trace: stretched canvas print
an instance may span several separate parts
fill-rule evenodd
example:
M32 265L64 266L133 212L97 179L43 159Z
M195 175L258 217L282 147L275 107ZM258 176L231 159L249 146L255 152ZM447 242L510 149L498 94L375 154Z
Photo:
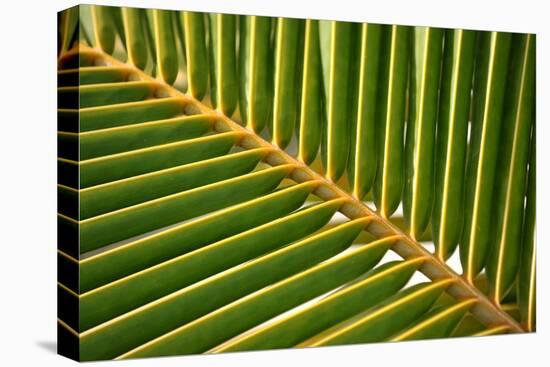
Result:
M535 35L528 34L335 21L82 5L58 13L58 346L60 354L82 361L305 347L530 332L535 331L535 178Z

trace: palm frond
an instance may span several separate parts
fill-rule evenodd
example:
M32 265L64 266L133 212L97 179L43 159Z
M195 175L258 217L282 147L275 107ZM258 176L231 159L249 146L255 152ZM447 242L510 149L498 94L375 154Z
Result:
M59 317L60 352L77 359L92 360L419 339L532 331L535 327L535 133L534 110L535 35L401 26L91 6L80 6L60 14L58 141ZM448 262L458 245L463 273Z

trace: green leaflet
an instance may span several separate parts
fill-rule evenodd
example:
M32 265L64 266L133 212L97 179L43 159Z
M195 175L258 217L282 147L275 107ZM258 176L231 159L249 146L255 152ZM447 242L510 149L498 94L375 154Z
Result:
M90 36L87 31L86 27L84 23L82 15L86 12L82 9L84 8L81 4L80 8L78 29L76 41L80 42L87 45L92 45L91 37ZM89 15L89 10L88 13Z
M282 165L215 183L167 196L84 220L80 222L80 252L84 253L112 243L170 225L238 203L273 191L294 166ZM126 223L135 224L127 227Z
M133 309L213 275L309 235L325 225L342 203L341 199L314 206L225 239L162 263L84 294L80 298L80 329L85 330ZM305 191L313 185L304 185ZM119 295L126 294L125 298Z
M157 83L146 81L133 81L124 83L112 83L89 85L74 87L64 87L58 88L59 108L84 108L123 103L141 101L153 96L158 87Z
M274 77L273 118L273 136L272 141L283 149L289 144L292 138L299 111L298 112L299 103L298 99L299 95L299 90L297 80L299 80L301 61L300 44L303 31L303 21L301 20L286 18L278 18L276 30L275 52Z
M449 337L458 324L464 317L468 310L475 305L476 301L477 300L471 299L446 307L445 306L432 310L434 311L428 313L425 318L407 330L391 338L391 341L416 340L424 339L443 338Z
M365 245L366 248L354 257L347 256L329 260L281 281L219 309L175 330L169 334L160 337L123 355L122 358L131 358L158 355L170 355L196 353L203 352L225 340L291 308L297 306L338 286L368 270L377 263L387 250L390 244L386 243L378 243L374 245ZM244 319L242 315L249 315Z
M365 276L346 286L342 289L293 315L287 317L275 323L259 329L254 332L223 344L211 351L217 352L240 351L260 349L289 348L353 315L365 310L390 296L402 288L422 263L424 259L414 259L403 262L398 261L385 264L370 272ZM396 238L387 238L372 243L353 253L355 255L381 243L390 243Z
M380 81L378 111L377 115L378 141L378 160L377 171L373 189L374 201L378 210L383 217L389 217L397 208L400 202L403 188L404 169L403 144L406 103L406 93L409 64L410 35L408 26L384 26L383 49L381 56L382 62L380 73Z
M123 48L127 50L126 37L125 33L126 33L123 21L121 7L113 7L112 12L112 17L116 32L122 44ZM122 60L123 61L127 61L127 54L123 53L122 57L116 53L112 55Z
M523 218L523 224L521 240L522 246L521 260L518 278L518 302L521 318L521 322L527 331L535 331L536 327L536 232L536 126L534 122L531 135L529 166L527 189L527 201Z
M333 256L347 248L367 223L369 219L361 218L322 232L312 236L235 268L230 269L164 297L154 302L136 309L130 314L123 315L108 322L88 330L80 335L80 348L82 360L113 358L125 352L204 315L218 308L266 286L304 270L324 260Z
M80 188L84 188L146 173L176 166L226 154L231 148L243 135L239 132L229 132L159 145L81 161L79 165L80 171Z
M506 299L506 296L501 302L501 309L517 322L521 322L521 317L519 308L516 302L510 303L505 303ZM517 288L514 283L512 287L513 288Z
M77 69L62 70L58 72L58 86L80 86L92 84L109 83L123 82L127 80L130 73L129 69L122 67L102 66L104 67L81 67Z
M272 82L273 78L272 61L272 46L270 38L271 32L271 18L255 16L240 16L239 65L239 72L240 112L243 123L257 133L261 133L270 119L273 100Z
M473 78L473 74L476 38L476 32L463 30L447 30L445 36L445 43L439 105L439 115L437 123L437 136L435 160L435 187L434 204L432 216L432 229L436 255L443 261L448 259L453 253L460 239L464 215L463 207L464 183L467 146L467 139L470 104L470 92Z
M78 110L80 129L81 132L114 127L170 118L183 114L185 106L183 102L180 98L162 98L116 105L94 107Z
M265 147L237 153L182 165L167 169L95 186L80 190L80 219L85 219L112 211L169 195L245 174L253 170L261 159L270 151Z
M408 223L410 237L417 240L424 232L428 226L432 210L433 199L435 139L438 95L442 55L443 35L445 30L429 27L415 27L412 34L411 76L409 98L410 109L405 150L405 180L403 200L403 214Z
M173 23L173 15L170 11L155 9L148 9L146 11L149 18L152 40L154 47L157 70L157 75L169 85L173 84L176 79L178 72L178 58Z
M203 99L206 93L208 86L208 62L206 44L205 21L205 17L204 13L192 12L179 12L176 16L183 33L183 38L185 41L185 52L187 64L187 75L189 87L188 92L199 100Z
M322 64L326 122L326 127L324 135L326 162L326 176L333 181L338 180L343 174L345 170L349 152L350 105L352 98L353 89L350 70L353 66L352 50L354 45L353 37L356 25L348 22L328 21L319 21L319 31L321 46L321 58Z
M237 107L238 99L238 87L236 52L236 29L237 17L234 15L220 14L209 14L210 37L209 50L211 54L210 61L211 97L213 105L227 116L231 116Z
M468 155L468 163L466 181L465 208L465 218L462 239L460 243L460 257L465 278L471 283L486 264L486 259L489 248L489 239L491 234L492 202L498 154L500 130L506 85L506 79L510 49L511 34L499 32L483 32L480 39L478 63L476 69L474 87L472 129Z
M304 55L303 78L302 76L299 134L299 147L298 158L306 164L311 164L315 159L318 153L321 140L322 129L324 124L323 120L325 115L323 109L322 101L323 93L323 81L321 60L319 46L319 24L317 20L311 20L307 19L305 26Z
M128 57L128 62L140 69L144 70L146 66L148 58L147 40L144 33L144 28L145 14L143 9L125 7L121 8L123 24L124 26L126 39L125 40Z
M183 18L183 12L171 11L173 19L173 27L175 46L175 51L178 56L178 72L176 80L172 86L179 92L194 96L190 93L189 84L189 77L188 72L190 71L188 68L188 46L186 36L187 33L184 27ZM208 59L206 55L206 48L205 50L205 71L208 71ZM204 26L204 18L203 20L203 28ZM206 44L206 37L204 41Z
M180 255L197 249L205 245L225 238L274 220L299 208L306 199L308 195L316 186L317 182L307 182L299 185L292 186L258 198L207 215L191 222L182 224L149 237L133 241L123 246L118 247L87 258L81 261L80 283L82 293L115 280L147 268Z
M326 345L336 345L382 341L409 325L423 315L450 284L453 280L443 280L433 283L423 283L412 286L392 297L374 308L341 323L299 344L298 347L306 347Z
M348 173L349 181L352 187L354 196L362 200L370 190L372 186L376 172L377 160L376 131L376 110L378 89L382 28L380 24L361 24L360 48L358 57L360 61L358 72L358 80L357 108L352 111L356 116L355 124L352 124L354 133L350 140L351 144L348 164Z
M487 328L483 324L474 317L471 313L467 313L457 325L452 333L451 333L450 337L459 337L470 336L476 333L480 332Z
M210 130L215 120L211 116L200 114L202 115L184 116L137 124L97 130L86 132L79 134L80 148L80 159L85 160L118 153L172 142L200 137Z
M115 7L107 6L89 5L91 12L91 17L93 29L93 47L100 47L105 52L109 54L113 54L117 32L113 13L119 9Z
M154 78L158 78L158 62L156 46L156 41L154 37L155 33L154 26L154 22L152 10L148 9L143 9L142 22L144 23L142 28L145 36L147 53L149 54L148 61L146 68L149 75Z
M514 35L509 83L506 88L505 106L496 180L495 181L497 195L494 204L495 219L494 224L495 233L491 241L492 246L490 255L487 265L487 271L490 287L490 294L495 303L500 303L511 287L515 279L519 265L521 246L521 236L526 186L526 182L529 151L529 140L534 110L535 80L535 39L533 35Z
M79 22L79 7L72 7L61 12L59 20L60 40L59 49L58 54L60 55L64 53L72 47L72 42L74 38L77 26Z

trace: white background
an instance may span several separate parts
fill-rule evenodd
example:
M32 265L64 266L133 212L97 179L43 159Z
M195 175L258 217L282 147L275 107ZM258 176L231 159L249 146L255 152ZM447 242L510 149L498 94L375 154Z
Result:
M0 365L7 366L63 366L75 363L55 354L56 326L56 160L56 11L77 4L73 1L39 1L8 0L3 2L0 11L0 227ZM374 365L393 366L399 364L431 366L473 366L488 365L495 366L548 365L549 332L548 275L550 270L547 229L549 186L548 164L545 159L550 153L547 145L550 96L548 89L550 68L548 14L544 1L501 1L474 0L436 1L350 1L346 0L320 1L279 0L275 1L255 0L123 1L96 1L100 4L122 5L265 15L273 15L450 27L528 32L537 33L538 185L538 250L539 256L538 289L538 334L386 344L377 344L328 348L153 359L128 362L101 362L97 365L136 366L258 366L295 366Z

